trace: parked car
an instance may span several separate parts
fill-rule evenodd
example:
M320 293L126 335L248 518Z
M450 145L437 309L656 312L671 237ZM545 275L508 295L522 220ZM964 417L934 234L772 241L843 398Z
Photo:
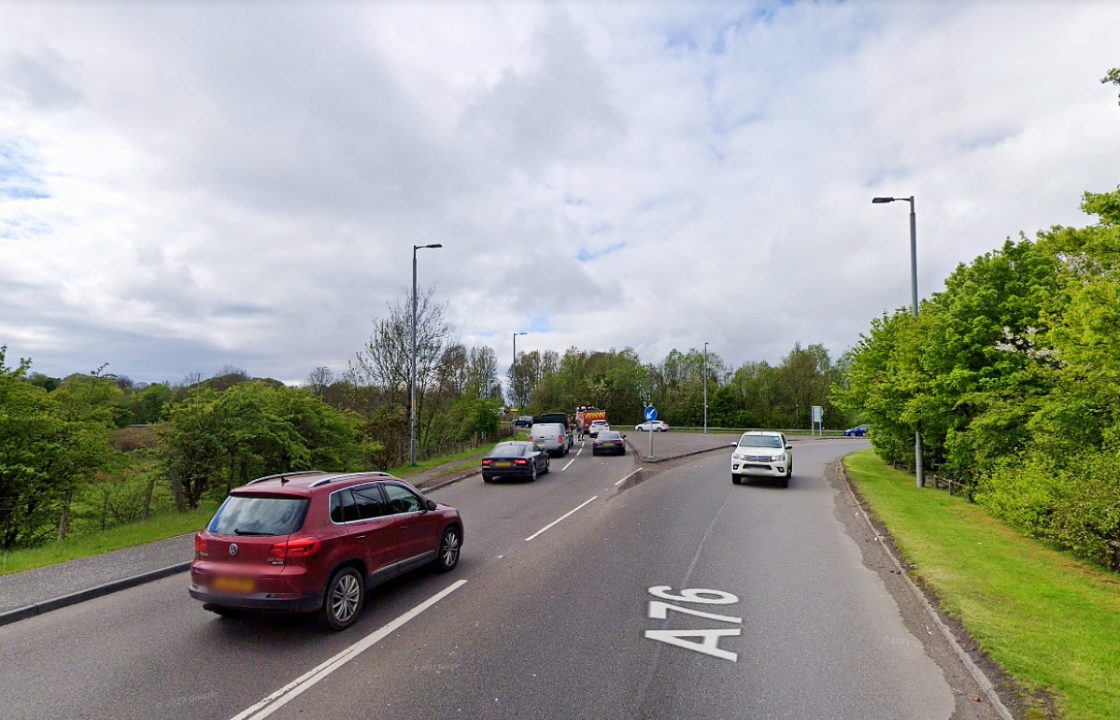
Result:
M433 565L437 571L450 571L457 566L464 536L463 522L457 509L426 498L411 485L383 472L368 472L344 474L308 470L264 477L231 491L206 528L195 536L195 553L191 568L190 595L219 615L247 609L318 612L329 629L338 631L350 626L360 617L366 592L374 586L421 566Z
M867 425L862 424L855 427L847 429L843 433L845 437L864 437L867 433L868 429Z
M520 416L513 421L513 427L530 427L533 423L533 416Z
M606 420L594 420L589 427L587 433L590 437L595 438L599 432L611 430Z
M778 477L782 487L787 487L793 470L793 460L792 445L788 442L783 433L771 431L751 431L743 434L737 444L731 458L731 479L733 484L741 484L746 476Z
M654 421L641 423L635 426L635 431L648 432L666 432L670 430L670 426L662 420L656 420Z
M498 443L481 461L483 481L489 483L496 479L511 478L523 478L534 482L540 474L549 473L549 456L547 452L537 449L533 442L514 441Z
M559 423L534 423L530 430L531 439L537 449L542 450L553 456L563 456L569 452L571 445L571 439L566 427Z
M616 431L601 430L593 440L592 454L595 455L610 453L625 455L625 436Z

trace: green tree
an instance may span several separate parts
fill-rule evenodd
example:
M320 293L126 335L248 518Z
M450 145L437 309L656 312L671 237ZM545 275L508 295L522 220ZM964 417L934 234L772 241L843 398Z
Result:
M63 513L77 485L103 466L110 453L105 427L65 407L43 389L24 381L30 361L24 360L14 369L5 365L6 347L0 347L0 548L7 549L35 544L59 529L60 534L65 534L66 519Z
M366 467L381 448L364 436L362 419L352 413L332 408L308 390L278 386L263 381L251 381L237 384L220 394L208 389L198 391L186 401L172 408L170 419L160 430L164 468L180 506L195 508L209 490L224 495L231 488L259 476L300 469L351 470Z

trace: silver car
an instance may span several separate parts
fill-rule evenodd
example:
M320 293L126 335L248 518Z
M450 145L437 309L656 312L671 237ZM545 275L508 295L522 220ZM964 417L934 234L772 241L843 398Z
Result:
M571 444L571 439L565 426L559 423L536 423L531 426L530 433L531 439L537 449L558 457L568 454Z

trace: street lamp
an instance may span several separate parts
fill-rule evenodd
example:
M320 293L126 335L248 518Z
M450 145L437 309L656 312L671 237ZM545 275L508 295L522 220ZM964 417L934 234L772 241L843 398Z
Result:
M704 344L703 367L703 371L704 375L703 380L703 415L704 433L707 433L708 422L707 383L707 352L708 344L707 340Z
M411 347L410 398L410 464L416 466L416 384L417 356L417 250L442 248L442 244L436 243L424 245L414 245L412 255L412 290Z
M916 253L916 216L915 199L913 195L908 197L874 197L871 203L876 204L888 203L898 201L907 201L910 205L910 239L912 294L912 313L915 319L918 315L918 303ZM915 464L916 484L918 488L924 487L924 473L922 453L922 443L920 431L915 429Z
M513 348L513 360L511 366L509 377L510 390L511 396L514 402L518 402L518 398L516 396L514 386L514 380L516 364L516 338L520 335L527 335L528 331L512 332Z

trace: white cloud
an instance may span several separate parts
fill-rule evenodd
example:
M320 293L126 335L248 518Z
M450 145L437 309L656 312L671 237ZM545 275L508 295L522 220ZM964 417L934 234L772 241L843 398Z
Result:
M110 362L110 370L145 380L175 379L234 363L256 374L297 379L319 364L342 368L368 335L371 319L410 284L411 244L444 243L420 255L421 284L435 283L464 342L491 344L506 367L512 330L534 329L518 346L533 349L634 347L649 361L705 342L730 363L782 357L795 342L822 342L839 354L879 313L910 302L906 205L871 206L874 194L918 196L920 289L927 297L953 268L1022 231L1088 222L1076 208L1082 191L1115 188L1120 125L1114 90L1096 82L1116 62L1110 28L1120 27L1120 7L1107 3L575 4L423 4L368 5L105 4L0 6L0 341L47 373L64 374Z

